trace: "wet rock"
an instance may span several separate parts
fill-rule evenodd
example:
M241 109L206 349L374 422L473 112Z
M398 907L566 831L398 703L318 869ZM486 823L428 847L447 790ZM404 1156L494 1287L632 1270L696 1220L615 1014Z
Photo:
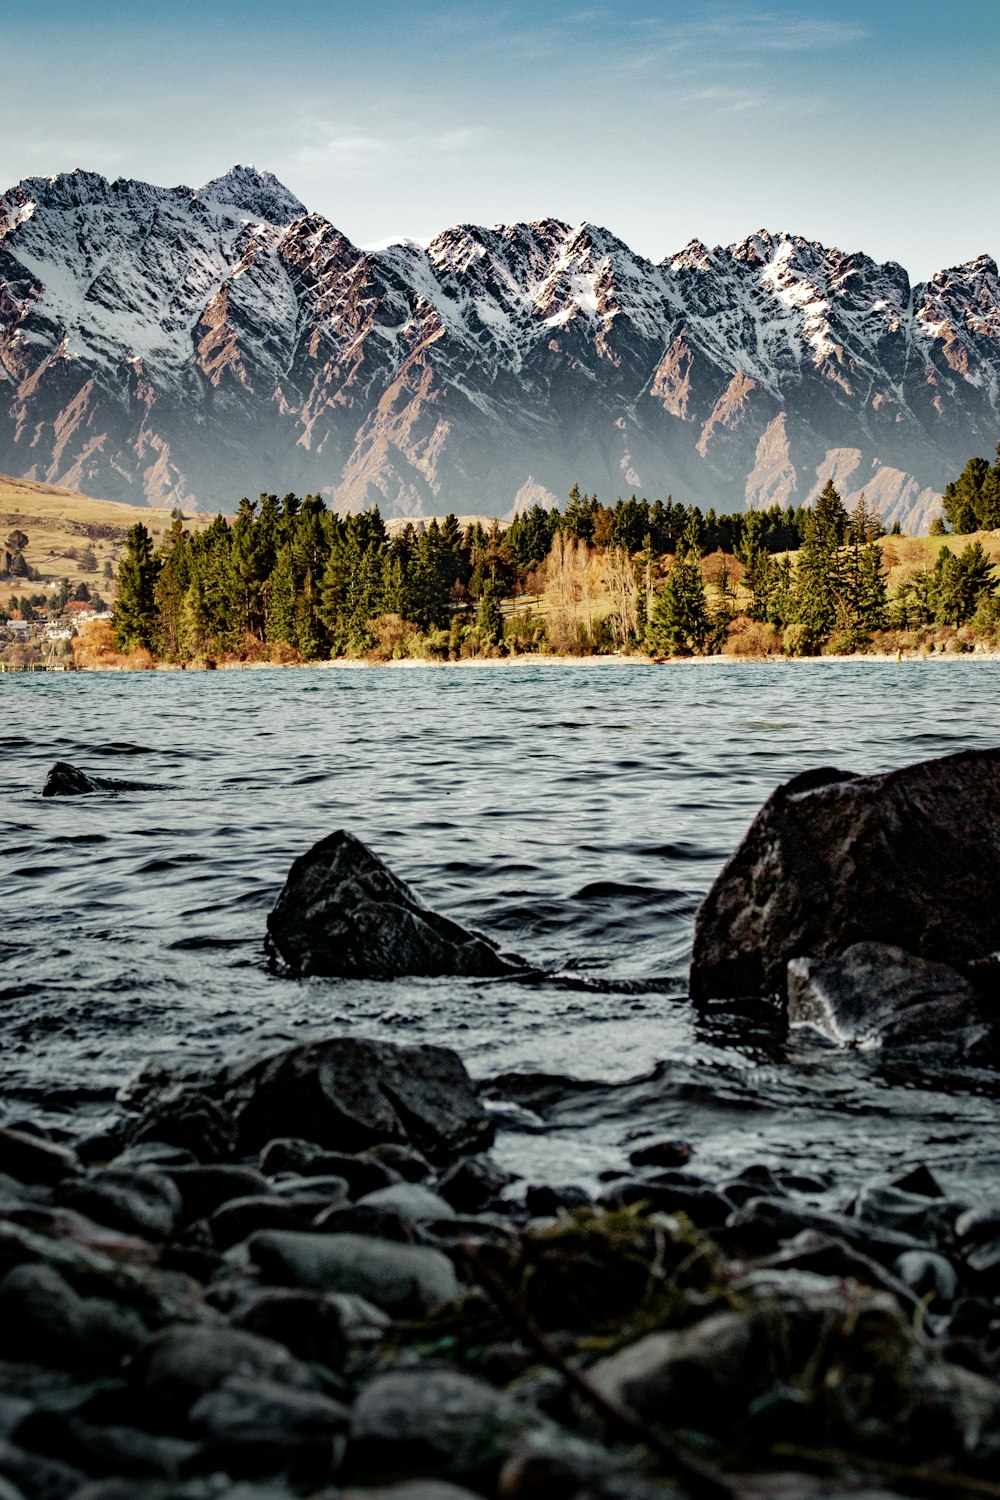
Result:
M208 1448L202 1466L249 1476L286 1471L297 1479L329 1477L339 1464L350 1423L350 1410L318 1392L291 1389L268 1381L232 1375L196 1401L189 1412L189 1426L207 1442Z
M773 793L706 897L696 921L690 980L691 998L700 1001L756 996L784 996L787 962L794 957L827 959L862 941L897 944L918 957L957 966L1000 950L1000 906L994 896L1000 880L1000 750L968 751L882 775L862 777L827 768L797 776Z
M956 1223L963 1211L964 1205L943 1198L931 1198L902 1190L896 1187L870 1183L861 1189L853 1205L853 1212L859 1218L887 1229L911 1235L916 1239L937 1244L950 1243Z
M836 1237L812 1229L802 1231L787 1241L782 1248L764 1262L765 1267L778 1270L796 1269L813 1273L820 1276L854 1280L861 1285L888 1291L905 1307L913 1308L918 1299L909 1283L895 1272ZM903 1255L920 1255L918 1251L908 1251Z
M365 1156L328 1150L311 1142L296 1138L279 1138L269 1142L260 1153L261 1170L272 1178L283 1173L321 1177L336 1175L344 1180L348 1194L354 1198L401 1180L401 1174L381 1162L369 1160Z
M484 1208L502 1193L503 1189L514 1180L512 1174L504 1170L489 1155L480 1155L457 1162L443 1174L438 1183L438 1192L454 1210L463 1213L474 1213Z
M456 1212L445 1199L421 1184L404 1182L379 1189L362 1197L356 1207L388 1210L397 1214L408 1224L415 1226L425 1221L453 1218Z
M613 1185L600 1197L599 1202L607 1207L619 1207L645 1203L653 1210L670 1214L684 1213L693 1224L700 1228L711 1230L723 1226L733 1212L734 1203L712 1188L691 1184L627 1180L622 1183Z
M933 1312L952 1304L958 1292L958 1276L951 1262L943 1255L930 1251L908 1251L898 1258L894 1267L896 1276L920 1299L930 1298Z
M955 1230L964 1263L983 1286L993 1292L1000 1291L1000 1210L992 1208L965 1211L956 1221Z
M307 1363L316 1363L338 1370L342 1369L349 1344L343 1311L332 1298L308 1291L289 1289L264 1289L241 1303L229 1318L232 1326L282 1344L297 1358Z
M263 1172L250 1167L224 1164L212 1165L197 1164L171 1167L165 1173L179 1190L182 1202L182 1218L185 1223L208 1217L224 1204L236 1199L265 1195L269 1190L269 1184Z
M770 1255L787 1241L804 1230L812 1230L841 1241L885 1267L891 1266L901 1254L909 1250L921 1250L925 1247L913 1236L889 1230L847 1215L813 1209L782 1199L763 1197L751 1200L731 1215L719 1240L728 1248L738 1247L748 1255Z
M989 1037L989 1027L980 1013L973 986L950 966L917 958L896 945L867 941L852 945L838 956L823 960L794 957L787 966L787 1013L790 1026L813 1028L839 1046L904 1046L928 1040L938 1056L945 1046L952 1053L966 1058Z
M395 1316L420 1315L459 1296L459 1287L452 1263L441 1251L427 1247L394 1243L352 1234L321 1234L269 1231L254 1235L249 1242L249 1254L264 1276L276 1285L287 1285L323 1292L356 1293Z
M235 1328L177 1324L153 1336L135 1353L130 1372L133 1387L157 1425L168 1425L183 1421L193 1403L203 1394L220 1386L224 1380L235 1376L274 1383L307 1391L315 1388L315 1379L307 1365L295 1359L284 1345Z
M925 1164L920 1164L892 1183L893 1187L905 1192L931 1198L944 1197L944 1191L934 1174Z
M682 1140L667 1139L651 1142L635 1148L629 1155L629 1163L634 1166L673 1167L683 1167L691 1160L694 1148L690 1143Z
M309 1228L317 1212L329 1201L323 1198L311 1198L304 1200L285 1200L277 1195L232 1200L221 1207L211 1216L209 1227L214 1245L221 1251L237 1244L256 1232L264 1230L291 1230Z
M198 1158L190 1149L153 1138L144 1138L140 1141L127 1146L110 1163L117 1168L132 1168L159 1169L169 1173L179 1167L197 1164ZM127 1125L124 1132L128 1135Z
M359 1160L369 1164L381 1167L406 1181L421 1181L430 1175L431 1167L426 1158L412 1146L408 1146L393 1142L381 1142L367 1148L359 1154ZM368 1190L374 1190L375 1184Z
M146 1331L139 1316L109 1300L96 1296L82 1297L54 1268L41 1264L21 1264L9 1271L0 1283L0 1347L6 1357L50 1363L59 1369L112 1369L141 1343Z
M0 1478L23 1493L25 1500L67 1500L83 1487L87 1478L83 1472L53 1457L43 1457L27 1451L12 1443L0 1441Z
M57 761L48 773L42 792L43 797L67 797L85 795L101 792L114 792L138 790L156 791L161 789L153 784L119 778L101 777L86 773L69 763Z
M641 1420L673 1427L691 1423L710 1430L722 1426L740 1416L767 1379L766 1366L762 1363L752 1320L743 1313L727 1312L714 1315L687 1329L650 1334L589 1368L588 1381L606 1398L626 1408Z
M592 1206L593 1198L584 1188L571 1184L554 1185L532 1184L527 1187L525 1194L525 1205L529 1214L533 1217L553 1217L563 1210L571 1212Z
M232 1156L236 1148L236 1127L230 1112L199 1088L169 1087L164 1098L152 1101L140 1119L132 1124L129 1137L134 1146L155 1143L157 1147L179 1148L189 1154L185 1159L206 1163L223 1161Z
M490 941L425 908L413 894L365 845L346 831L338 831L321 841L293 863L285 885L267 921L267 948L296 974L381 979L412 975L497 976L524 968L522 964L504 957Z
M400 1243L413 1244L418 1237L413 1223L405 1218L394 1208L360 1204L334 1205L315 1216L313 1227L327 1234L347 1234L358 1235Z
M181 1439L151 1434L133 1426L99 1425L72 1411L56 1411L38 1411L20 1427L16 1435L18 1444L44 1455L57 1454L61 1460L92 1476L176 1477L195 1452L195 1444Z
M493 1130L463 1063L453 1050L435 1046L403 1047L351 1037L342 1037L295 1047L237 1072L227 1083L225 1102L237 1120L241 1150L254 1152L277 1136L297 1134L335 1150L357 1150L381 1140L413 1143L432 1157L489 1143Z
M7 1127L0 1127L0 1172L25 1183L53 1185L78 1172L80 1165L75 1153L65 1147L54 1144L35 1134Z
M182 1200L179 1190L168 1177L152 1171L140 1172L110 1167L96 1170L63 1186L59 1193L60 1201L102 1224L146 1239L163 1240L171 1235L181 1214Z
M400 1478L408 1475L457 1477L477 1482L489 1481L526 1431L544 1424L515 1404L511 1398L479 1380L450 1369L397 1370L377 1377L361 1391L353 1410L347 1465L351 1475L373 1480Z

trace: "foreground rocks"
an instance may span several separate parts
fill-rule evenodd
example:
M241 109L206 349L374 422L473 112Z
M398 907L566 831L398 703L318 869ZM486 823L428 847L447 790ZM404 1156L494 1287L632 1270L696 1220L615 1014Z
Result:
M862 941L892 944L919 958L960 967L988 959L1000 946L1000 750L966 752L877 776L861 777L831 769L806 772L776 790L709 892L697 917L690 977L691 996L699 1001L754 997L785 998L787 964L794 958L829 959Z
M293 974L387 979L406 975L488 977L519 971L525 966L502 955L490 941L429 910L359 839L341 830L324 839L293 863L285 884L267 921L268 953L282 961Z
M724 1182L699 1175L697 1142L656 1141L634 1150L596 1204L581 1187L525 1185L501 1170L485 1149L462 1155L463 1129L446 1145L447 1098L453 1086L467 1122L476 1092L452 1054L336 1040L309 1045L323 1109L309 1093L298 1056L284 1092L269 1095L289 1052L221 1073L211 1107L229 1112L230 1159L202 1165L164 1138L129 1144L123 1127L73 1146L24 1121L0 1134L13 1175L0 1176L0 1500L288 1500L297 1496L414 1500L638 1500L714 1496L761 1500L890 1493L900 1474L933 1472L939 1489L968 1490L991 1480L1000 1448L1000 1205L957 1200L924 1167L895 1182L873 1182L844 1202L761 1163ZM361 1113L390 1108L389 1094L417 1064L426 1090L439 1060L436 1151L426 1156L409 1141L362 1145ZM282 1131L289 1129L296 1086L304 1099L295 1134L267 1138L265 1096ZM151 1120L169 1137L171 1094L162 1079ZM791 1469L781 1447L790 1441L809 1458L811 1481ZM185 1086L174 1084L180 1119L192 1119ZM241 1114L260 1093L251 1131ZM411 1124L400 1096L393 1119ZM357 1070L347 1111L348 1063Z

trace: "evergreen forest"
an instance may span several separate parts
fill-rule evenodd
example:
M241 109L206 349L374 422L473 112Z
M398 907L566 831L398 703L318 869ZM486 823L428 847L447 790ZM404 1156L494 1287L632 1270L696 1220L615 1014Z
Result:
M139 664L290 663L338 658L450 660L523 654L643 653L657 657L719 653L750 656L903 649L934 635L963 647L1000 631L1000 607L993 564L977 540L956 552L943 545L933 564L906 570L896 589L887 586L894 542L862 498L850 513L829 481L814 506L719 515L712 510L632 497L609 506L574 486L564 507L548 510L536 505L506 525L460 524L455 515L388 528L377 509L341 517L316 496L244 499L231 521L219 514L205 529L188 528L179 512L156 550L141 522L130 529L118 569L111 649ZM946 514L957 532L959 520L978 520L993 503L995 469L974 459L945 495Z

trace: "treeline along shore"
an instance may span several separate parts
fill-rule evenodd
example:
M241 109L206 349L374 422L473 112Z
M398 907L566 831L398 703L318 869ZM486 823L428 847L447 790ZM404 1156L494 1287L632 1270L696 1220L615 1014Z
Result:
M391 536L377 508L342 518L315 496L243 500L231 522L220 515L206 529L189 528L179 511L156 549L141 521L130 528L117 571L117 599L111 621L88 621L74 646L77 665L292 663L338 659L455 661L531 654L772 657L994 649L1000 641L997 565L978 533L1000 526L1000 449L994 466L976 458L945 491L945 513L954 532L977 533L960 547L945 540L945 521L935 523L936 541L887 534L862 497L849 513L831 480L814 506L719 515L688 505L633 498L608 506L574 486L563 509L532 508L507 524L460 524L455 516L408 524Z

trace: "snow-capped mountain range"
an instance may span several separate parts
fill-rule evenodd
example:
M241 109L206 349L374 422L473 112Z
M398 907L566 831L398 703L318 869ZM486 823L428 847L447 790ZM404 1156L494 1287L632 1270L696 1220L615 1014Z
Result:
M477 512L502 515L533 500L562 499L574 480L608 500L634 492L728 510L809 501L831 476L850 503L862 490L887 519L917 530L936 512L939 491L974 452L990 456L1000 433L1000 283L995 262L985 255L912 287L904 270L781 233L758 232L737 245L711 249L696 241L654 265L602 228L549 220L489 228L456 225L424 246L407 240L374 251L359 248L264 171L239 166L199 189L159 187L82 172L25 180L0 197L0 470L121 500L231 511L242 494L318 492L343 511L378 503L387 516Z

